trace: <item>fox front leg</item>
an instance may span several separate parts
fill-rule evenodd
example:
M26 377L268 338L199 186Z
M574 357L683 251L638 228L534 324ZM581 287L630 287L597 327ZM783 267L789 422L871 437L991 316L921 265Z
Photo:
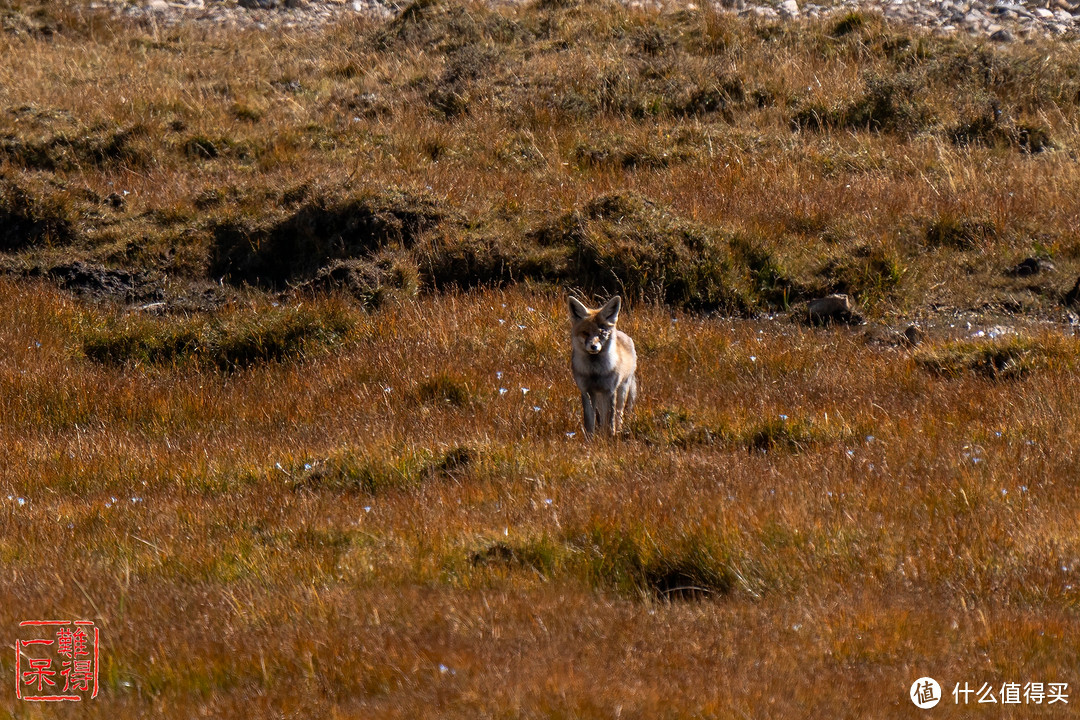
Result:
M615 392L601 392L594 398L594 402L602 429L608 436L614 436L616 424L615 399Z
M581 396L583 408L583 418L584 428L586 436L591 438L595 431L596 411L591 396L586 392L582 392Z

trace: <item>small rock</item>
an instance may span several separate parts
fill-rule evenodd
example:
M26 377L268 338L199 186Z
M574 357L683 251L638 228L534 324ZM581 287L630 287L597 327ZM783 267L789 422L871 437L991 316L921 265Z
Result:
M813 324L826 324L832 322L841 322L853 324L862 323L862 317L853 313L851 299L845 294L832 294L825 297L812 300L807 304L807 320Z
M238 0L238 6L248 9L259 9L266 10L279 8L281 4L281 0Z
M1002 28L997 30L989 35L990 41L1006 43L1014 41L1013 35L1007 30Z
M289 80L277 80L270 83L271 85L280 91L292 93L300 93L303 89L302 85L298 80L293 79Z
M915 324L910 324L902 334L903 341L910 346L915 347L921 344L925 338L925 333Z
M785 0L780 4L779 9L781 15L787 18L798 18L800 11L797 0Z
M1056 272L1056 267L1048 260L1035 257L1029 257L1007 270L1007 274L1018 277L1026 277L1035 275L1046 272Z

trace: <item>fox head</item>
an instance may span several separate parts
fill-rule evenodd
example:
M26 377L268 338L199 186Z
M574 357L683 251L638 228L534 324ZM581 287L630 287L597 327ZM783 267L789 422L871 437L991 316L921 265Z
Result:
M573 324L572 337L574 348L592 355L600 354L607 348L614 338L616 324L621 306L621 296L614 296L598 309L590 309L575 298L570 297L568 303Z

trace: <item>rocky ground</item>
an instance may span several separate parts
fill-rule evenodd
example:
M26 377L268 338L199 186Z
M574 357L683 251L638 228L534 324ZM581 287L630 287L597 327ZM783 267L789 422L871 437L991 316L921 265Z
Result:
M843 0L801 4L796 0L765 2L747 2L743 0L723 0L716 5L721 12L786 19L821 16L858 10L880 13L889 19L912 24L945 34L963 32L987 36L996 41L1008 42L1038 34L1075 37L1080 36L1080 2L1072 3L1067 0L1015 0L1011 2L943 0ZM114 7L119 13L144 17L168 24L189 20L218 23L228 26L274 26L291 27L317 25L347 14L360 13L380 17L394 14L407 4L402 0L176 0L150 0L133 3L126 0L99 0L94 6ZM673 6L662 0L628 0L631 6Z

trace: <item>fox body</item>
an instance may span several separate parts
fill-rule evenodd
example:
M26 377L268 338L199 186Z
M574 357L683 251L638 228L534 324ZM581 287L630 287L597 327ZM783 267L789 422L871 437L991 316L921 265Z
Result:
M624 416L631 410L636 397L636 354L632 338L615 328L621 306L621 297L615 296L598 309L590 309L572 296L568 301L572 324L572 368L575 381L581 393L584 427L587 437L593 437L598 422L602 433L613 436L621 430Z

